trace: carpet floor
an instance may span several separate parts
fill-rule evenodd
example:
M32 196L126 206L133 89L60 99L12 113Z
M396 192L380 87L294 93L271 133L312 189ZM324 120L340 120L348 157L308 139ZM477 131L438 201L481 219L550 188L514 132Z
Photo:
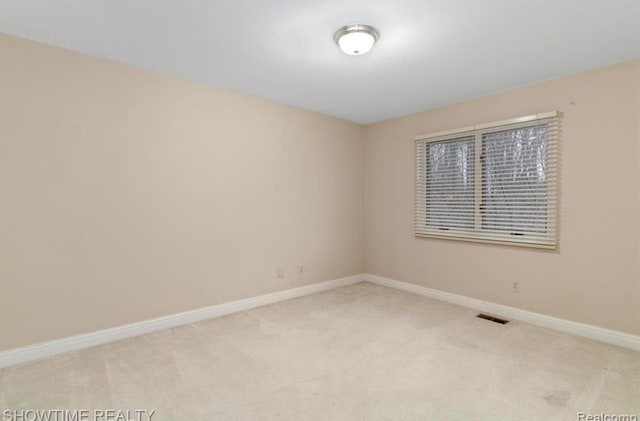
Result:
M156 410L152 420L278 421L403 420L577 420L580 412L591 414L640 414L640 352L625 349L513 321L504 325L476 318L472 310L365 282L197 323L0 370L0 410L33 409L134 409Z

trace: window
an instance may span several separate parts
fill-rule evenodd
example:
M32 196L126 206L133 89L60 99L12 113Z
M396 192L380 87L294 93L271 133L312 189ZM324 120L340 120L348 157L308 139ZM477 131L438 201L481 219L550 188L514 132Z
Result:
M415 232L417 236L439 237L552 248L556 247L557 135L557 112L551 112L431 135L416 137L416 158L417 166L416 189L416 219Z

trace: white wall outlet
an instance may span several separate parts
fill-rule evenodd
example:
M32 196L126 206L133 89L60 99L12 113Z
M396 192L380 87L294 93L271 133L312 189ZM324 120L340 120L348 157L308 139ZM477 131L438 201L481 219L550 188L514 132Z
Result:
M298 275L303 275L304 273L304 268L302 264L299 264L298 267Z
M285 269L282 267L278 267L277 270L277 274L278 278L284 278L285 276Z
M521 292L520 291L520 287L519 282L515 281L512 284L512 292L517 293Z

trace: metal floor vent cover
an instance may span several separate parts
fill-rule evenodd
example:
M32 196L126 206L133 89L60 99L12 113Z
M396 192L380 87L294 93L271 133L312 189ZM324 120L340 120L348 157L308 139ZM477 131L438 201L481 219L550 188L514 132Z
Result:
M510 321L492 316L486 314L480 313L475 317L487 320L504 325L505 324L506 324Z

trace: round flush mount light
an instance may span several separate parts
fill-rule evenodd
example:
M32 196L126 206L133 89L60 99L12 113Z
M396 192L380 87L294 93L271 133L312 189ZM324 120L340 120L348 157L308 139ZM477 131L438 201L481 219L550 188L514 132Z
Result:
M349 55L362 55L368 52L379 38L379 33L375 28L369 25L361 24L353 24L342 27L335 33L334 40L343 52Z

